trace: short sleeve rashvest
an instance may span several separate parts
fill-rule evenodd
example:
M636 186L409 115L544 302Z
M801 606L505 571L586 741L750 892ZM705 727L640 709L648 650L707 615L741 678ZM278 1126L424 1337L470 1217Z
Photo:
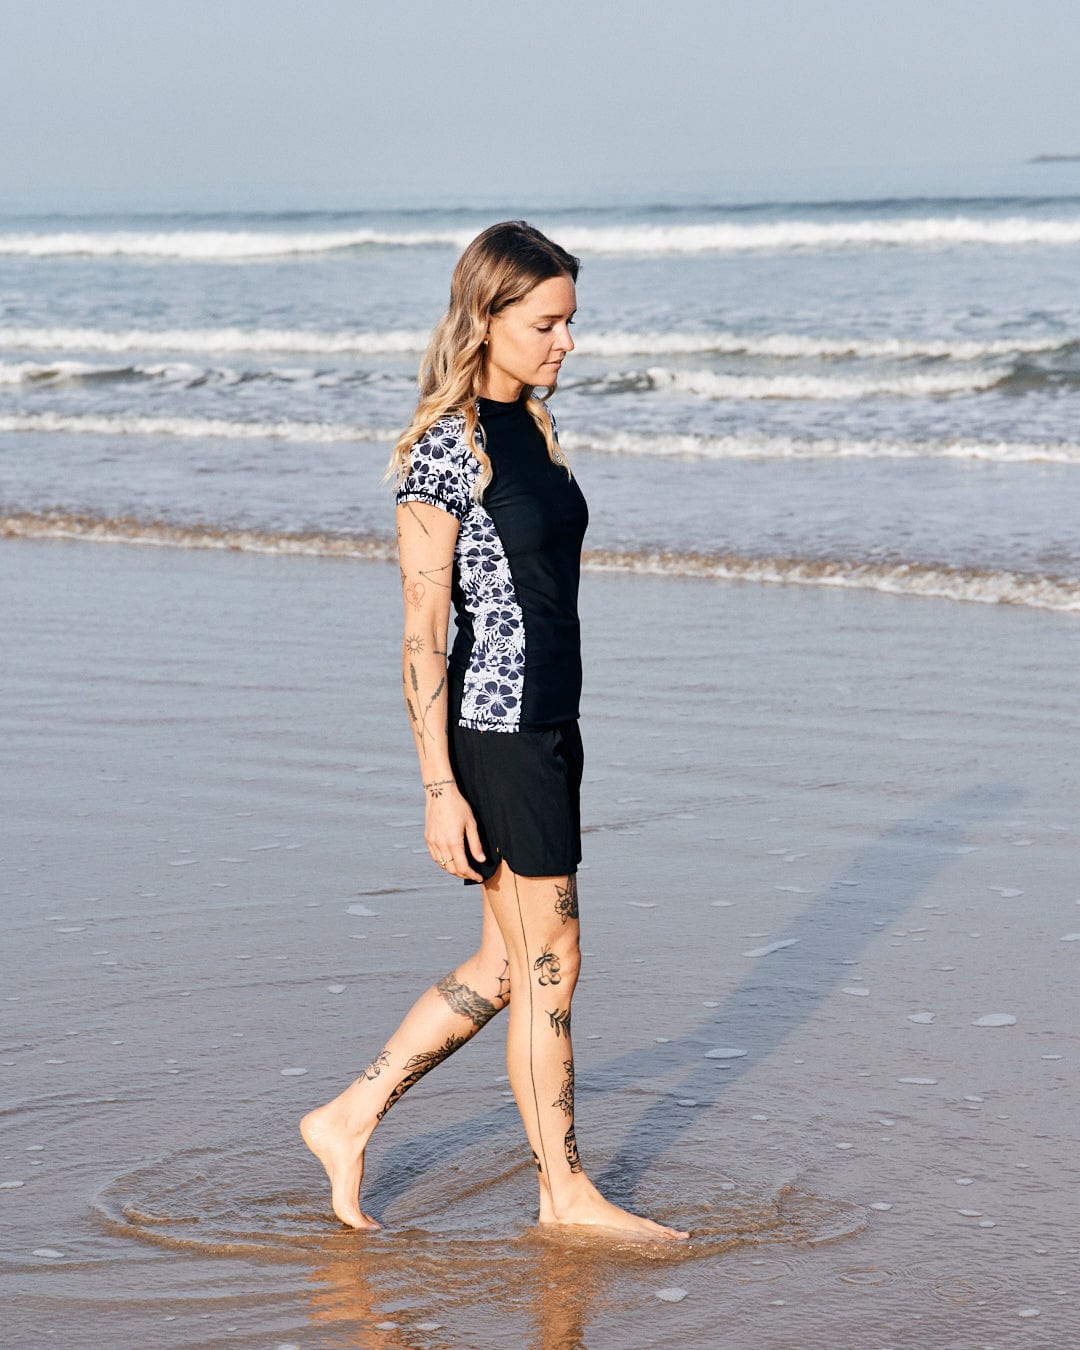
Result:
M523 401L506 403L480 398L478 408L483 443L494 473L480 503L471 494L481 467L466 441L463 415L448 415L436 422L412 448L408 472L397 490L397 503L424 502L448 511L460 521L453 559L452 595L457 633L448 662L452 707L460 707L459 726L505 732L540 730L578 719L581 684L580 630L577 609L581 547L588 520L587 504L575 479L549 456L546 442Z

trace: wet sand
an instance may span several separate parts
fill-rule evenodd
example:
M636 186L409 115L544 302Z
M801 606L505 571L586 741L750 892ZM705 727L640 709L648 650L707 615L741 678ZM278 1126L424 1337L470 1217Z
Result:
M386 1119L373 1146L364 1204L389 1226L374 1238L343 1231L330 1216L326 1184L295 1132L297 1117L361 1069L413 996L467 953L477 929L476 895L435 873L420 839L421 806L399 694L396 571L386 564L40 541L0 545L4 643L0 725L5 934L0 1180L5 1343L13 1345L539 1347L1073 1346L1076 1342L1080 904L1076 617L1001 607L653 577L586 577L586 865L580 874L585 966L574 1017L581 1158L615 1197L695 1232L678 1252L538 1233L531 1162L507 1086L499 1022L412 1091Z

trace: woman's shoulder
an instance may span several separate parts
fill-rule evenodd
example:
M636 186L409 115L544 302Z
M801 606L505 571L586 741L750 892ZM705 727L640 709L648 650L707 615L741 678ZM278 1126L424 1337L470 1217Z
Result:
M442 506L462 519L471 505L471 489L480 466L469 445L465 432L465 417L461 412L451 411L442 415L425 430L412 446L405 476L399 485L396 497L398 502L423 501Z

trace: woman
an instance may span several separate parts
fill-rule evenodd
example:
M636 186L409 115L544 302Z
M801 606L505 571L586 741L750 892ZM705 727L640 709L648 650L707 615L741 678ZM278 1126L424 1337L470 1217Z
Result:
M558 448L555 425L545 406L572 340L578 260L523 221L489 227L468 246L454 270L449 310L436 329L421 369L421 398L412 422L395 447L390 470L398 476L397 529L405 614L403 669L406 705L426 795L425 841L437 866L482 888L483 929L479 950L421 996L363 1074L336 1099L304 1117L302 1136L328 1172L336 1216L358 1230L379 1227L358 1205L365 1147L377 1123L408 1088L468 1040L509 1003L508 1068L538 1172L542 1224L590 1224L658 1239L688 1236L621 1209L604 1199L583 1172L575 1139L571 1001L580 963L576 871L580 856L578 800L583 757L577 723L581 675L577 596L581 544L587 521L586 504ZM451 599L456 612L457 638L448 660L447 637Z

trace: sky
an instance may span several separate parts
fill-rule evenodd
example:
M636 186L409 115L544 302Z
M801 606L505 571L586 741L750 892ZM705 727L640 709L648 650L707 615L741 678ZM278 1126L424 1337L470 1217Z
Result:
M1073 0L573 0L524 5L511 0L181 0L0 0L0 208L293 209L433 204L483 205L526 196L540 204L735 200L742 198L994 190L997 181L1080 190L1078 166L1027 166L1039 152L1080 152L1080 4Z

